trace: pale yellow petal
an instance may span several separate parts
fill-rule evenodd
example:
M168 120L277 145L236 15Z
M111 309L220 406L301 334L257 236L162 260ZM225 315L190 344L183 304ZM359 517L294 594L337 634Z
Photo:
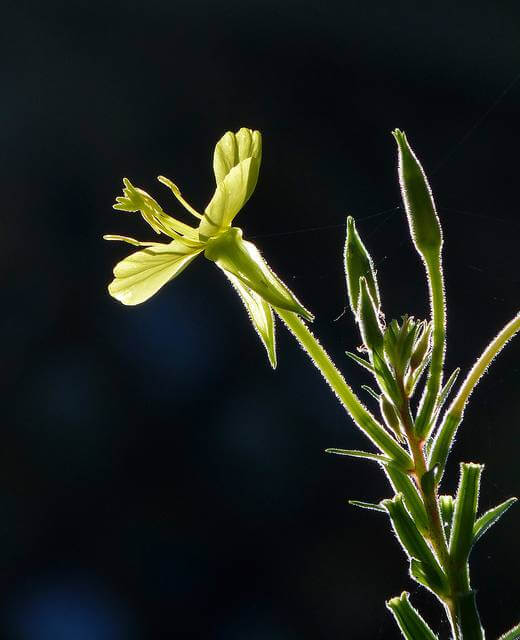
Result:
M144 302L154 294L169 281L181 273L202 250L198 248L194 249L175 240L168 244L153 246L132 254L117 264L114 269L114 279L110 284L108 288L110 295L126 305L135 305Z

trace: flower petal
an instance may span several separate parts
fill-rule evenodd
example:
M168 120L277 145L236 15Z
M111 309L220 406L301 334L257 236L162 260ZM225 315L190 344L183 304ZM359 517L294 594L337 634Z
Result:
M214 153L213 166L217 184L223 181L226 176L231 170L235 166L240 162L250 157L256 158L259 165L261 160L261 136L260 132L245 128L241 128L237 133L227 132L216 145Z
M110 295L126 305L134 305L142 303L153 295L170 280L179 275L202 250L189 247L175 240L168 244L158 245L133 253L116 265L114 269L114 279L110 284L108 288Z
M275 369L277 364L274 317L271 306L260 296L255 292L243 285L237 277L224 269L222 270L240 296L245 306L251 321L263 344L266 349L272 369Z

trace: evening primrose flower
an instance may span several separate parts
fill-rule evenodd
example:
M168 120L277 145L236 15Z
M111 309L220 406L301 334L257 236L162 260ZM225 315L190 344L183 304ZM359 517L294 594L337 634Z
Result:
M126 236L106 235L104 239L122 241L143 249L131 254L114 267L114 279L108 287L110 295L126 305L137 305L147 300L168 282L179 275L201 253L221 269L239 294L266 349L272 366L276 367L276 358L273 307L291 311L311 321L313 317L271 270L254 244L244 240L241 229L231 226L235 217L250 198L256 186L261 160L261 134L243 127L237 133L227 132L216 145L213 161L216 189L203 214L198 213L183 197L177 186L167 178L159 176L158 180L167 187L190 214L198 220L198 227L191 226L167 214L149 194L133 185L127 178L123 179L124 185L123 196L116 198L114 209L129 212L139 212L156 233L169 237L169 243L142 242Z

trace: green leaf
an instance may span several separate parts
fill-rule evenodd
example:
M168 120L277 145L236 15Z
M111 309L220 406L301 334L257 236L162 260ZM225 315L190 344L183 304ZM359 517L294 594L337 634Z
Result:
M390 465L384 469L384 470L393 489L396 494L402 494L407 508L419 531L423 534L427 534L429 531L428 519L424 504L415 484L406 473L404 473L394 466Z
M207 243L205 256L216 263L219 267L237 277L245 287L254 291L266 301L276 307L282 308L300 315L309 320L313 319L313 315L301 305L293 294L271 271L254 244L243 240L240 228L233 227Z
M462 419L461 416L447 414L444 419L439 428L432 443L428 463L430 468L438 464L438 473L437 480L439 483L442 477L448 456L451 447L458 427Z
M361 358L352 352L346 351L345 354L361 366L363 367L372 373L374 373L374 370L371 364L365 360Z
M350 500L347 502L353 506L355 506L364 509L377 511L381 512L386 513L386 509L384 509L381 505L377 504L364 502L355 500Z
M335 454L344 456L357 457L368 459L383 464L389 464L393 461L389 458L380 454L376 454L357 450L348 450L337 448L328 448L324 451L327 453Z
M214 156L214 168L217 185L214 195L205 210L204 215L199 227L199 237L204 241L217 235L228 228L236 215L240 211L252 194L257 182L261 159L261 140L259 132L254 132L246 129L242 129L236 134L229 132L217 143Z
M513 497L494 507L486 512L476 520L473 529L473 545L486 533L488 529L496 523L500 518L517 500L517 498Z
M388 427L400 442L404 443L405 439L402 431L399 417L397 411L392 403L388 399L385 394L381 394L379 400L380 410L385 422Z
M448 586L447 578L426 541L420 532L406 508L402 495L399 494L392 499L383 500L381 504L387 509L395 532L403 548L411 560L411 574L416 580L438 594L446 593Z
M414 345L410 361L410 367L413 372L419 367L426 357L429 351L431 335L431 323L424 321L420 325L421 332Z
M267 352L271 366L274 370L277 366L274 316L270 304L268 303L255 292L244 286L236 276L225 270L222 270L240 296L247 310L249 317Z
M500 636L499 640L520 640L520 623L513 628L501 636Z
M464 566L468 559L474 537L474 528L478 502L479 484L483 466L472 463L461 463L460 480L456 498L450 539L449 550L454 566L459 568Z
M391 611L403 635L406 640L437 640L437 637L417 611L409 602L409 593L403 592L400 597L393 598L386 603L387 608Z
M453 517L454 507L454 501L452 495L440 495L439 498L439 505L441 517L445 534L447 540L449 540L451 529Z
M380 299L378 286L373 262L356 229L355 222L350 215L347 219L347 234L344 254L345 262L345 268L349 302L353 313L357 318L360 289L359 281L361 277L365 278L371 296L378 310L380 306Z
M126 305L136 305L145 301L155 294L161 287L181 273L202 250L189 248L179 241L174 240L168 244L158 244L132 254L118 263L114 268L114 279L108 287L110 295Z
M440 393L436 403L434 412L436 416L440 411L444 405L447 398L451 390L457 379L460 372L460 368L456 368L450 376Z
M367 385L361 385L361 388L364 390L378 402L379 402L380 398L380 395L369 386Z

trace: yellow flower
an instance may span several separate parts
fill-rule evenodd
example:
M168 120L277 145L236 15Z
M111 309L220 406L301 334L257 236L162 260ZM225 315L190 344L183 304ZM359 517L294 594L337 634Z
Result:
M170 188L173 194L198 222L198 227L190 226L165 213L159 204L146 192L133 186L125 177L123 196L116 199L115 209L130 212L139 212L156 233L170 237L169 243L143 242L125 236L105 235L105 239L122 241L144 249L133 253L114 267L114 279L108 287L110 295L126 305L140 304L152 296L163 286L178 275L201 253L221 268L243 300L254 326L267 350L272 367L276 366L273 307L289 310L311 321L313 317L298 301L292 292L273 274L255 246L243 239L241 229L231 226L234 219L253 193L257 182L261 159L261 134L243 127L237 133L227 132L216 145L213 162L216 185L214 193L202 216L185 200L177 186L167 178L160 176L159 181Z

